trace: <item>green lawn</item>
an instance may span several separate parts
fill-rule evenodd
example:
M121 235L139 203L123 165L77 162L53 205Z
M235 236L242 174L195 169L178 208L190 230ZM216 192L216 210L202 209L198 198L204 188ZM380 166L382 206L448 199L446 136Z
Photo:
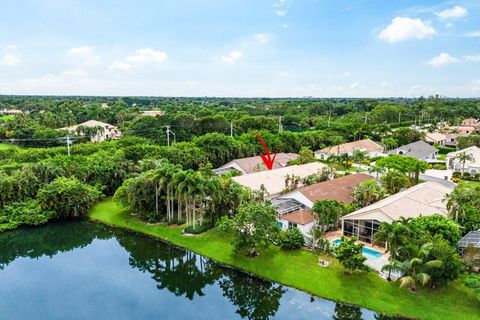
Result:
M214 230L205 233L197 236L185 236L181 234L181 227L168 227L164 225L147 225L131 215L125 210L119 207L110 199L106 199L95 206L89 214L92 219L111 225L129 229L157 237L218 261L255 274L264 278L306 291L317 296L358 305L383 313L426 319L451 319L458 320L479 319L480 305L471 292L458 281L451 284L447 287L441 288L435 290L423 289L415 294L403 289L399 289L397 283L389 283L383 280L374 273L364 274L344 275L341 267L335 259L328 258L333 262L329 268L323 268L318 265L316 255L305 250L285 251L275 247L271 247L256 258L247 258L240 255L232 256L232 247L226 238Z
M472 187L470 188L480 187L480 182L476 181L467 181L463 180L459 182L459 185L465 187Z

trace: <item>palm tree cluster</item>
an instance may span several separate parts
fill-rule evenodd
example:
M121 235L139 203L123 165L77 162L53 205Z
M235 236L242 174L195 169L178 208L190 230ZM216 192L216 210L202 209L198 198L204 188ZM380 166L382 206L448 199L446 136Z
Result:
M411 291L415 291L417 283L423 286L427 285L431 280L431 275L430 273L432 269L442 267L443 262L431 256L433 245L432 241L425 243L421 246L411 241L412 231L409 226L411 219L402 218L401 220L390 223L383 223L380 227L379 231L375 234L375 243L380 244L387 243L387 250L390 254L388 265L383 266L382 271L388 271L387 279L391 281L391 272L398 272L401 274L400 281L400 287L409 287Z
M195 171L191 169L185 170L179 165L164 162L159 164L157 168L146 172L137 177L126 180L115 195L115 199L125 206L140 214L143 219L153 222L163 219L170 223L186 222L187 226L197 227L197 222L202 226L205 213L212 221L217 219L221 214L233 213L236 207L251 196L249 192L228 177L215 176L209 171Z

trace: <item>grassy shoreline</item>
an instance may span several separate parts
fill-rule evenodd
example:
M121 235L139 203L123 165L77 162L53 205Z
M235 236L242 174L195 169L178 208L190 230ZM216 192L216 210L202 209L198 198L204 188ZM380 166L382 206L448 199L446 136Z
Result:
M131 215L125 210L119 207L110 199L105 199L92 208L89 215L91 219L113 226L123 228L150 235L205 256L222 263L288 286L296 288L314 295L328 299L358 305L382 313L424 319L460 319L464 320L477 319L480 312L480 305L471 292L458 281L453 282L448 286L434 290L428 289L421 289L415 294L403 289L399 289L397 284L386 282L373 273L365 274L344 275L342 269L333 258L330 268L319 267L316 255L305 250L285 251L275 247L262 251L261 255L253 259L231 254L232 247L227 239L214 230L192 237L181 234L182 227L168 227L164 225L148 225Z

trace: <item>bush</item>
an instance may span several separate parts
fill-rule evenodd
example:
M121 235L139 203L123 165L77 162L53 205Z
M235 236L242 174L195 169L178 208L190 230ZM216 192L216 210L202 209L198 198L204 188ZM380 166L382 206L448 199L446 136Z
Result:
M200 234L209 230L213 228L214 225L215 224L210 221L204 221L202 225L196 225L196 227L190 226L184 229L184 233L193 234Z
M452 178L461 178L462 175L461 172L457 171L454 171L452 174Z
M76 178L72 178L60 177L40 189L37 194L37 199L42 209L54 211L56 213L56 217L72 218L84 217L92 205L100 198L101 194L95 187L82 183Z
M44 224L54 217L55 213L51 211L47 211L43 210L37 202L33 200L29 200L31 201L23 202L13 203L4 207L0 213L0 232L8 230L14 229L22 225L39 225Z
M281 232L279 238L279 244L281 248L286 249L298 249L302 247L304 243L304 238L302 234L298 228L290 228L285 231Z
M439 150L439 154L448 154L448 153L456 151L456 149L455 148L440 146L434 146Z

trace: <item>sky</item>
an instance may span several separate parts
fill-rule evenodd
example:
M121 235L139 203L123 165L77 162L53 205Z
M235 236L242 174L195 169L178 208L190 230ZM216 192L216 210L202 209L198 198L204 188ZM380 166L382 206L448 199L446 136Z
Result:
M65 95L208 96L261 97L413 97L437 94L450 97L480 97L480 1L340 0L138 0L0 0L0 94Z

